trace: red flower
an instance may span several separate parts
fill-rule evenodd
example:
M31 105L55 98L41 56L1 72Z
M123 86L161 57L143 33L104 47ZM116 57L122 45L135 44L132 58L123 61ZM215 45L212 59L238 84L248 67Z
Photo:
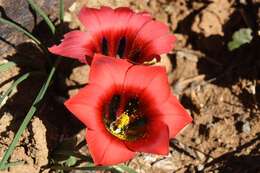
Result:
M135 155L135 152L144 152L164 155L168 153L169 143L169 138L173 138L185 126L192 121L192 119L178 101L171 93L168 83L167 76L164 67L155 66L133 65L124 60L108 57L101 55L95 55L90 71L89 84L79 91L77 95L65 102L66 107L80 120L87 126L86 137L89 149L96 165L108 165L115 164L129 160Z
M114 10L109 7L101 7L101 9L88 8L82 8L78 16L81 22L86 27L86 32L77 30L67 33L62 41L62 43L57 46L55 45L48 50L53 53L59 55L77 59L84 63L91 63L94 53L98 53L114 57L118 56L122 58L127 58L136 63L141 63L152 60L154 58L160 59L159 55L168 52L172 49L175 38L169 31L168 27L164 24L160 22L152 20L152 17L146 13L134 13L131 9L124 7L114 9Z

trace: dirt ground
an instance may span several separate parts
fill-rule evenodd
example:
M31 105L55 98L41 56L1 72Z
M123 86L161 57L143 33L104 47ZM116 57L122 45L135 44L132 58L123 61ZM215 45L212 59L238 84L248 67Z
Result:
M141 153L127 164L138 172L143 173L197 172L250 173L260 172L260 51L259 47L260 15L260 0L208 0L131 0L125 1L121 0L65 0L66 16L65 14L66 25L58 26L59 30L68 30L80 27L76 17L78 10L84 5L95 7L103 5L115 7L122 6L130 7L137 11L148 11L158 20L166 22L177 37L176 47L171 53L164 55L160 64L166 66L172 89L194 120L192 124L187 127L174 139L170 141L170 152L168 156L161 156ZM78 157L77 162L71 165L76 166L84 166L84 160L89 159L89 155L84 138L85 134L83 125L68 112L63 105L64 100L77 93L78 89L84 86L87 82L89 67L69 59L64 59L58 69L54 80L39 110L24 133L9 161L23 161L23 163L12 167L4 172L51 172L50 165L57 164L66 165L68 160L72 156ZM32 72L31 77L18 86L0 108L0 159L12 140L46 76L46 58L26 37L5 25L0 25L0 63L13 60L17 65L6 71L0 73L0 93L6 91L18 76L27 72ZM45 25L28 7L25 0L8 2L0 0L1 12L3 17L8 17L30 30L48 46L56 42L47 30ZM254 37L251 43L247 44L232 52L227 49L227 43L232 39L232 33L241 28L252 28ZM50 16L55 22L57 18L58 1L39 0L37 2ZM61 38L61 34L57 34L57 38Z

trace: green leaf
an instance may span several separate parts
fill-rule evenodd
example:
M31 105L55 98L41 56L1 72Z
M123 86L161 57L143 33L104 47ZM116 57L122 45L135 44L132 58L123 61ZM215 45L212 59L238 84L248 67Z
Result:
M41 45L41 42L28 31L24 28L11 21L5 19L1 17L0 18L0 23L6 24L11 26L18 30L19 31L23 33L28 37L34 41L37 45Z
M39 40L28 31L27 29L20 26L13 22L8 20L1 17L0 18L0 23L6 24L13 27L18 31L23 33L24 34L29 38L33 40L36 44L44 53L48 54L48 52L47 48L43 46L40 40Z
M112 167L114 168L118 171L124 173L122 172L133 173L138 173L136 171L126 165L117 165Z
M0 107L2 106L3 102L5 99L17 86L18 85L23 81L27 79L29 77L30 73L27 73L25 74L20 77L14 82L12 84L10 88L8 88L8 90L1 96L0 97Z
M6 62L8 63L0 64L0 72L5 71L12 67L16 65L14 62Z
M53 35L54 33L55 35L55 27L54 25L42 9L32 0L27 0L27 1L31 6L43 19L49 27Z
M56 61L49 74L46 81L41 88L38 94L30 108L24 119L15 136L12 142L9 146L4 155L0 163L0 170L4 168L7 161L15 148L15 147L21 136L24 131L32 118L34 114L37 110L37 106L38 104L43 98L48 88L53 77L57 67L60 62L61 58L58 58Z
M65 161L65 165L69 167L74 166L77 162L77 158L73 156L71 156Z
M56 166L52 166L51 169L58 170L70 171L75 170L110 170L114 168L107 166L94 166L78 167L72 167Z
M231 40L228 44L228 47L229 51L232 51L238 48L244 44L249 43L251 42L253 38L252 34L252 30L249 28L242 28L240 29L234 33L232 37L232 42Z

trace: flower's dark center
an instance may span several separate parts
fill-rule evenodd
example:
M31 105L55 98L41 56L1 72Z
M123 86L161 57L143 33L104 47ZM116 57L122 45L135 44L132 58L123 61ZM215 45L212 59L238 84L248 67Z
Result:
M111 100L109 106L109 117L111 121L115 121L116 119L116 117L117 111L120 105L120 99L121 99L120 95L114 95Z
M124 36L120 38L118 42L116 47L117 47L116 51L116 55L115 56L117 55L118 56L121 58L123 57L125 52L126 46L126 42L127 40L125 36ZM102 54L107 55L109 55L109 44L107 39L105 38L107 37L103 37L101 41L101 48Z
M129 55L129 59L134 62L138 62L137 61L141 54L141 50L139 49L135 49L131 50L131 51Z
M124 54L126 46L126 37L122 37L119 41L118 47L117 50L117 54L121 59L124 55Z
M104 36L102 39L102 44L101 42L102 46L102 54L107 55L108 55L108 42L106 38Z
M110 133L120 139L125 140L132 141L144 136L145 134L146 129L147 119L140 110L140 103L139 99L135 97L131 98L128 98L124 105L123 101L122 96L116 95L114 95L110 101L108 107L108 113L105 113L104 120L106 128Z
M138 64L138 59L139 59L142 53L142 47L135 47L137 46L132 47L129 45L127 44L131 44L131 38L125 37L127 36L122 35L121 38L120 36L116 42L111 42L111 40L104 36L102 37L100 41L101 45L101 50L100 50L103 55L116 57L123 58L123 57L128 59L132 61L133 62L137 62ZM116 45L111 45L111 44L115 44Z

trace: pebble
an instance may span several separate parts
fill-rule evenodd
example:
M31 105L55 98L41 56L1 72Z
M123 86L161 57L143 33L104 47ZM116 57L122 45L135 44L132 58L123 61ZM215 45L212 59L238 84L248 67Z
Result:
M201 152L197 151L196 153L199 159L203 161L206 159L205 155Z
M247 121L243 124L242 129L242 131L246 133L250 133L251 129L250 125L248 121Z
M197 166L197 170L200 171L202 171L204 169L204 165L200 164Z

